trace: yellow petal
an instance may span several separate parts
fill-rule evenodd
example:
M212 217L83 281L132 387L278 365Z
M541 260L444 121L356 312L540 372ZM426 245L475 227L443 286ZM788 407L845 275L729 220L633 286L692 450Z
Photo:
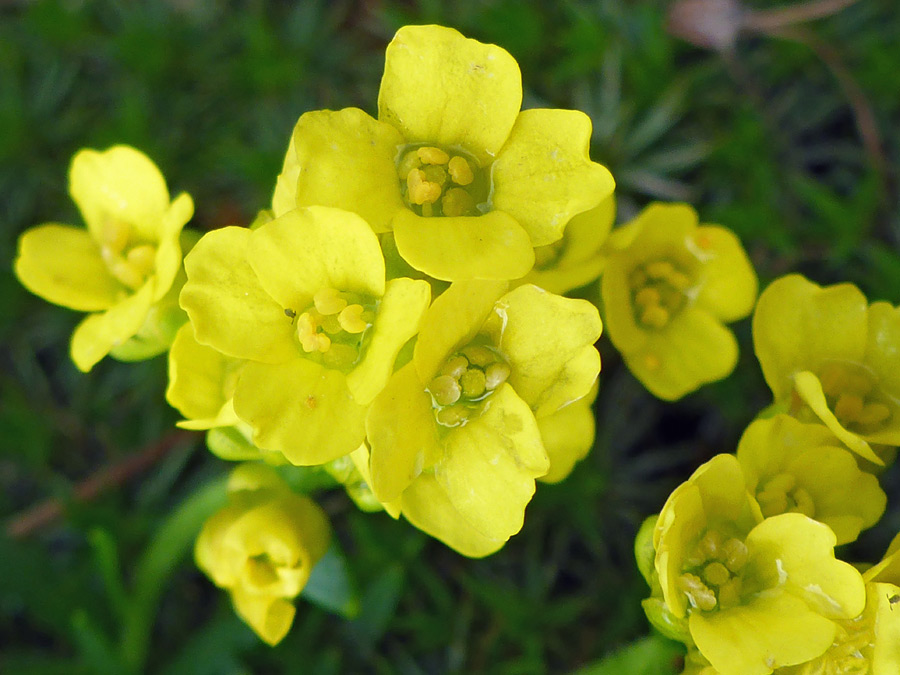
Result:
M263 449L281 452L291 463L302 466L322 464L347 454L359 447L365 436L365 409L354 401L347 387L344 375L319 365L301 356L284 363L276 364L249 362L244 366L234 397L234 406L238 416L254 428L254 444Z
M232 599L235 610L239 617L246 622L261 639L271 646L278 644L286 635L290 629L296 611L294 605L283 598L266 595L257 595L246 592L243 588L238 587L232 591Z
M347 383L356 401L362 405L368 405L383 388L391 375L397 355L406 342L417 333L420 321L430 302L432 289L426 281L400 278L388 282L377 312L369 341L366 345L362 360L347 376Z
M229 356L275 363L293 358L299 352L294 339L294 327L290 318L285 315L284 308L266 293L245 257L250 244L251 231L245 228L227 227L206 233L184 260L188 279L180 295L180 303L190 318L194 328L196 340Z
M538 478L541 482L558 483L570 474L576 463L585 457L593 446L595 431L595 423L592 406L597 387L595 385L593 393L567 406L548 416L537 419L543 443L550 461L550 468L547 474Z
M525 509L535 490L534 479L549 470L549 463L534 416L526 403L519 398L509 384L505 383L492 394L480 416L450 431L444 441L445 457L435 466L435 476L446 492L455 509L477 530L489 539L505 539L519 531L523 523Z
M688 306L682 309L665 328L657 332L647 332L641 348L633 352L627 351L623 354L630 370L652 394L664 400L676 400L705 384L719 380L730 374L737 363L738 351L737 342L732 332L703 309ZM608 319L607 323L611 336L614 330Z
M591 161L588 153L591 134L590 117L578 111L555 109L533 109L520 112L507 142L493 165L491 172L493 183L492 208L511 214L528 233L534 246L546 245L560 239L567 224L572 217L595 207L612 194L615 184L611 174L605 167Z
M152 242L158 241L163 218L169 206L169 195L163 176L153 162L142 153L128 146L119 145L102 152L88 149L81 150L73 157L69 174L69 191L82 214L93 237L99 241L106 220L116 220L131 225L140 239Z
M372 490L380 502L394 502L401 494L420 473L427 459L439 457L441 453L431 399L417 375L414 365L409 363L395 373L381 393L376 397L369 410L366 421L367 436L371 449L370 469Z
M298 314L311 304L313 295L324 288L361 293L378 299L384 294L385 282L384 261L377 237L365 221L352 212L326 207L310 207L292 211L254 230L249 240L247 259L262 287L281 307L293 309Z
M832 619L850 619L860 614L865 606L865 589L863 579L854 566L834 558L835 535L828 526L798 513L788 513L766 518L748 534L745 542L750 552L748 566L767 588L779 587L803 600L810 610Z
M294 129L293 138L299 169L296 180L294 206L299 207L317 205L341 208L358 213L377 232L390 231L389 223L394 213L403 208L400 185L394 160L398 148L404 141L400 134L391 126L375 120L359 109L349 108L338 111L316 111L303 114ZM279 193L279 210L288 206L283 204ZM291 177L290 172L282 181L288 181Z
M227 390L228 382L240 362L224 355L210 347L202 345L195 341L192 325L186 322L178 331L169 352L169 382L165 399L184 416L190 419L215 418L234 393Z
M413 267L435 278L450 281L477 279L502 280L519 278L528 272L534 264L534 251L527 233L510 215L500 211L493 211L480 216L464 217L420 217L408 209L403 209L394 216L393 224L396 246L401 256Z
M756 273L740 241L735 234L726 228L715 226L700 226L689 240L689 247L701 261L699 284L700 289L695 301L698 306L703 308L725 323L733 322L750 314L756 301L758 286Z
M495 310L502 320L491 324L498 327L498 334L494 336L495 343L507 358L512 370L509 381L519 396L529 404L538 418L553 413L564 406L585 396L595 381L600 369L600 357L593 345L600 335L602 326L597 309L587 301L571 299L551 294L533 285L524 285L513 290L498 300Z
M425 142L446 146L461 146L473 154L484 164L493 159L507 138L521 106L522 94L521 75L515 59L502 48L468 39L453 29L440 26L406 26L399 30L387 48L385 67L378 99L379 119L396 127L408 142Z
M297 207L297 186L301 168L297 155L295 140L292 134L281 171L277 178L272 200L272 212L274 217L278 217Z
M900 344L900 309L885 302L877 302L870 305L868 311L867 343L864 361L877 376L880 388L895 398L900 397L900 349L896 346Z
M815 370L823 360L861 361L866 349L866 323L867 301L859 289L850 284L841 284L823 288L795 273L776 280L761 294L752 321L754 345L766 381L779 401L787 399L793 387L792 374L804 370Z
M423 318L415 348L413 360L420 382L428 383L454 350L464 346L474 338L494 308L494 304L507 289L506 282L490 281L468 281L455 283L435 299Z
M182 250L180 240L180 236L182 229L192 216L194 207L192 198L183 192L173 202L164 215L159 230L159 235L154 267L154 275L156 286L154 300L158 301L168 292L182 267Z
M606 240L615 219L616 208L614 196L610 195L597 206L572 218L566 226L559 257L545 267L535 268L522 279L520 283L531 283L553 293L563 294L570 290L583 286L598 278L607 265L608 255L602 253L603 245Z
M76 366L85 373L114 348L120 345L137 333L143 324L150 310L153 294L153 283L146 283L141 289L104 312L90 315L79 324L73 333L70 346L70 354Z
M884 466L884 461L878 457L869 444L862 438L843 427L829 407L823 391L821 382L814 374L808 371L802 371L795 374L793 378L794 387L799 396L813 411L828 428L837 437L848 447L862 457L880 466Z
M461 554L473 558L480 558L496 552L506 543L507 538L490 538L475 529L454 507L443 488L432 475L423 474L417 478L403 494L402 503L402 513L415 527L438 539Z
M869 590L869 603L876 603L875 626L875 644L871 666L873 675L879 675L900 672L900 610L896 602L892 603L891 599L900 595L900 588L897 584L874 583Z
M110 273L101 255L98 245L86 230L65 225L47 224L27 230L19 237L18 254L15 263L15 272L19 280L28 290L50 302L80 311L96 311L111 308L126 290Z
M785 592L771 595L756 595L749 604L714 613L692 612L689 619L690 632L699 650L721 675L767 675L777 668L803 663L819 656L831 645L837 630L836 624L810 610L803 601Z

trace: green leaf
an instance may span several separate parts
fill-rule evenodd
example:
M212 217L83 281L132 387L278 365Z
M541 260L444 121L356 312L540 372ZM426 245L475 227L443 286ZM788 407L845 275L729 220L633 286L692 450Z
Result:
M360 613L360 600L356 589L351 579L346 557L337 543L333 541L331 546L325 555L315 566L308 581L301 594L303 598L330 612L352 619Z
M86 611L79 609L74 612L72 618L73 636L77 647L83 659L92 672L98 675L122 675L124 668L109 639L90 618Z
M682 645L652 634L629 645L596 663L577 671L575 675L674 675L680 671L684 649Z

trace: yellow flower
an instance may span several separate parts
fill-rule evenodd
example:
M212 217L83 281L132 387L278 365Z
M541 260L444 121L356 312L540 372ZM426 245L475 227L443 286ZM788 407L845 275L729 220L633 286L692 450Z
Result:
M293 621L295 609L290 600L299 594L308 581L312 569L329 547L330 527L323 511L309 499L293 493L274 471L260 464L244 464L234 469L229 480L229 504L206 521L196 541L195 558L198 565L216 585L229 591L236 612L265 642L274 646L285 636Z
M654 534L655 566L666 606L675 617L687 617L691 638L699 651L721 675L767 675L777 668L806 662L821 655L834 641L839 621L858 617L865 605L865 586L857 569L834 558L835 536L827 526L795 512L763 519L755 500L747 493L741 467L734 455L719 455L703 465L669 497L660 514Z
M601 281L605 316L611 341L622 354L630 370L655 396L674 401L704 384L726 377L736 365L738 349L734 334L722 324L737 320L749 314L757 297L757 277L738 239L728 229L711 225L698 225L696 212L686 204L651 204L634 221L612 233L608 245L609 259Z
M76 328L71 340L71 356L77 367L86 373L101 359L118 348L123 350L122 358L134 358L134 351L127 348L126 342L141 331L153 306L166 296L181 266L180 232L193 213L193 202L187 194L181 194L172 203L163 177L155 165L143 154L128 146L115 146L105 151L81 150L73 158L69 174L69 190L85 221L87 229L52 223L31 228L20 236L15 271L22 284L32 292L53 303L79 311L92 312Z
M392 514L401 511L411 523L467 556L481 557L497 550L522 527L524 510L535 490L535 480L551 468L537 422L588 395L600 369L599 355L593 345L602 330L597 310L587 301L561 298L529 284L506 293L506 283L485 281L456 282L436 300L425 315L411 362L396 372L368 412L367 433L371 449L370 475L373 492Z
M820 420L849 448L879 466L885 463L873 450L870 443L900 446L900 339L900 310L885 302L869 303L858 287L846 283L822 288L799 275L794 274L777 279L762 293L753 318L754 345L766 381L772 390L776 403L796 416L807 421Z
M614 196L610 195L594 208L573 217L567 225L562 238L550 244L535 248L535 268L517 283L531 283L554 293L562 294L590 283L599 277L606 264L606 257L600 253L614 222L616 209Z
M867 570L863 577L866 584L866 607L862 614L853 619L839 622L839 629L832 645L823 655L806 664L779 670L777 675L805 675L838 674L895 675L900 672L900 552L889 553L885 559L877 565Z
M366 408L388 380L400 347L416 333L419 320L431 297L427 282L400 278L385 282L384 260L375 234L359 216L332 208L314 207L292 211L253 230L233 226L207 233L184 260L188 278L181 295L181 304L190 317L197 343L211 347L229 357L247 361L241 366L233 394L234 413L254 429L253 443L260 448L279 452L296 465L319 465L353 451L364 441Z
M535 260L533 248L559 241L570 218L595 207L613 191L614 183L607 169L589 160L590 119L581 112L555 109L520 110L522 95L521 78L517 63L504 49L465 38L453 29L437 26L408 26L400 29L388 47L378 102L378 121L357 109L307 112L297 123L273 201L276 216L295 207L318 204L348 209L361 215L379 233L392 231L400 255L414 268L442 280L488 279L499 280L519 278L530 270Z
M873 526L880 518L886 506L886 497L875 476L860 470L853 456L827 428L820 424L804 424L786 415L778 415L772 418L754 421L746 430L739 444L737 458L742 467L748 491L755 496L765 517L788 512L802 513L827 525L834 531L839 545L854 541L861 530Z

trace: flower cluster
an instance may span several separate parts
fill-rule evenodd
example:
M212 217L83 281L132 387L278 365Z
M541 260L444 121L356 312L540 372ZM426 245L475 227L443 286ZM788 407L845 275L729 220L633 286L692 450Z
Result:
M744 675L838 673L890 674L900 671L900 613L893 611L900 577L900 536L880 563L864 572L834 557L834 546L851 542L881 518L887 502L876 475L893 455L886 446L898 444L891 430L894 419L900 310L886 303L869 304L858 288L848 284L822 288L796 274L776 280L762 293L752 320L755 350L776 401L746 429L735 454L715 456L672 493L659 515L648 520L636 539L636 557L653 593L643 604L649 620L662 632L689 645L685 673L700 675Z
M294 617L293 603L328 544L328 524L322 511L280 478L319 470L343 486L363 511L383 510L414 525L467 556L495 553L520 528L537 479L561 481L592 446L601 316L592 303L555 294L593 281L604 263L600 250L614 219L612 175L588 156L591 120L577 110L522 109L522 76L509 53L437 25L401 28L388 47L376 119L357 109L306 112L294 128L270 206L248 227L231 226L181 238L193 205L186 195L171 203L162 176L146 156L121 145L105 152L83 151L74 158L69 184L89 230L46 224L23 234L15 270L23 284L49 301L93 313L74 332L71 356L84 371L108 353L119 359L143 358L169 350L168 400L183 416L181 427L206 431L209 450L225 460L245 462L230 476L229 505L208 519L195 546L197 562L216 584L228 590L237 612L265 641L274 644L284 636Z

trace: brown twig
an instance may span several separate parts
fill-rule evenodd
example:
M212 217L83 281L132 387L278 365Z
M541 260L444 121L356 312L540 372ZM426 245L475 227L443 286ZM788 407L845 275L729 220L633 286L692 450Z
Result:
M83 502L90 501L107 489L122 484L155 464L180 443L196 436L196 432L178 430L151 444L139 451L117 462L102 468L74 486L68 501ZM67 501L57 498L51 498L26 509L11 517L7 522L5 528L6 534L11 538L23 538L49 525L63 515Z
M769 10L757 10L745 13L740 26L746 30L765 32L774 31L789 26L830 16L859 1L857 0L813 0L791 6Z

